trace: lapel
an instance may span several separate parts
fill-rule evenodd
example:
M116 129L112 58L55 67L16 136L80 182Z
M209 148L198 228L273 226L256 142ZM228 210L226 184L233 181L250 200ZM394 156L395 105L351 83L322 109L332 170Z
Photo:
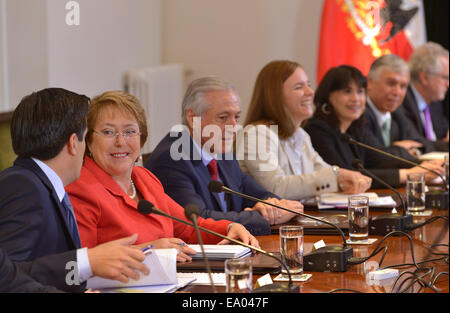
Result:
M226 159L225 155L222 155L222 159L217 161L219 173L221 179L224 185L233 190L240 191L240 186L237 185L235 180L233 180L233 175L237 174L230 167L234 161ZM232 194L225 193L225 200L227 204L227 211L233 211L234 208L238 207L236 203L236 197Z
M400 127L401 124L397 122L400 113L401 114L403 113L399 111L400 108L392 113L391 113L391 142L393 142L404 139L402 135L402 133ZM408 125L404 125L405 128Z
M286 148L287 142L284 143L286 144L281 144L280 139L278 139L279 141L278 149L282 149L284 155L286 156L291 173L296 173L294 163L295 165L295 159L294 161L295 156L291 153L291 149ZM303 161L304 158L302 158L301 161L303 170L305 170L305 165ZM304 144L303 147L301 148L304 148Z
M421 119L416 98L410 86L409 85L407 92L406 97L409 103L408 107L404 107L405 111L409 111L408 115L414 120L414 123L418 129L420 133L421 134L425 135L425 130Z
M68 237L70 238L72 243L75 248L80 248L80 243L75 241L72 237L70 233L70 229L66 217L66 210L59 199L55 189L50 181L46 175L36 163L32 159L28 158L18 158L13 164L27 169L33 172L40 179L43 184L48 190L50 194L51 200L53 203L56 210L56 214L59 215Z
M377 121L375 114L372 109L368 104L366 107L366 112L367 122L370 123L370 128L374 130L375 132L374 134L377 140L379 140L383 147L384 145L385 147L382 132L382 131ZM391 128L391 138L392 136L392 126ZM391 121L391 126L392 124L392 119Z
M191 161L196 172L199 178L200 183L203 184L203 182L206 186L211 181L211 177L208 170L206 166L204 165L202 160L193 160ZM221 206L219 197L218 193L215 193L211 192L207 187L208 191L207 191L215 201L216 203L216 207L220 209L220 211L223 211L223 208Z
M221 205L219 194L211 192L207 186L211 180L211 177L207 168L203 163L201 156L198 150L193 143L193 138L187 133L181 134L179 135L187 135L189 139L190 146L188 151L184 150L182 151L184 160L191 160L194 169L198 176L201 185L205 184L207 190L207 194L209 193L212 199L216 202L216 206L220 211L224 211ZM219 164L218 166L220 171Z

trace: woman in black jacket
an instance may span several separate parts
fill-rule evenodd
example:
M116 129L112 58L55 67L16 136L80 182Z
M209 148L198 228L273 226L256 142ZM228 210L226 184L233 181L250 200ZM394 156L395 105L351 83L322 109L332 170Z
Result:
M392 186L398 187L406 183L407 174L415 172L425 172L427 182L432 181L436 176L418 167L408 168L408 165L368 149L348 143L341 134L349 135L356 140L383 150L386 150L377 144L376 140L369 134L364 132L364 113L366 101L366 78L359 70L351 66L343 65L329 70L322 80L316 91L314 99L315 111L312 119L307 122L304 128L309 134L314 148L328 164L334 164L347 169L354 169L352 163L355 158L361 160L365 168L369 170ZM423 162L424 166L442 172L442 167L436 162ZM372 188L386 188L373 179Z

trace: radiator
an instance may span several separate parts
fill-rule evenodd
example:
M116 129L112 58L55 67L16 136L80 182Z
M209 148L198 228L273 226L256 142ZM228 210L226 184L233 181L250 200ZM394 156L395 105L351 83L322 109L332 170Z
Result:
M142 149L142 154L150 154L159 142L170 130L175 125L181 124L181 106L184 89L184 70L182 66L174 64L175 65L166 65L130 70L127 74L125 80L125 90L139 99L144 107L147 121L148 131L148 137L146 142Z

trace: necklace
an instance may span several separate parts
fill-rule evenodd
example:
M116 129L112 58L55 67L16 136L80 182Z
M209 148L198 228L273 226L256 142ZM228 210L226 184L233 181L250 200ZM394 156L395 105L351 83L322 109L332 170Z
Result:
M129 181L131 181L132 193L132 195L130 196L132 199L136 197L136 188L132 179Z

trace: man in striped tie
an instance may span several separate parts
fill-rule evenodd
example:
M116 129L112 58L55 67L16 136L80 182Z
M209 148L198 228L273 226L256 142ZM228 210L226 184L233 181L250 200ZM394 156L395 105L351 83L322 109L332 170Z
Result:
M10 260L18 262L32 261L45 256L47 264L44 268L30 267L27 274L43 284L54 286L64 291L79 292L84 290L86 280L94 275L126 282L130 278L138 279L137 269L147 275L149 270L142 262L146 257L141 251L130 246L137 240L137 235L104 244L91 249L82 248L76 222L71 205L64 188L79 177L85 151L86 120L89 98L61 88L48 88L31 94L23 98L13 113L11 125L11 135L14 152L18 155L13 166L0 173L0 248L7 253Z

